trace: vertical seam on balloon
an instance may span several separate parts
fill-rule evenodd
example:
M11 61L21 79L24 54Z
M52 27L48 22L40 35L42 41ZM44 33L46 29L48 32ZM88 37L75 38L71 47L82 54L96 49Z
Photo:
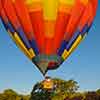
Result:
M30 45L29 42L26 37L24 33L23 33L26 40L25 41L27 40L28 45ZM15 15L19 24L20 25L19 21L18 20L18 18L15 12ZM21 40L24 42L22 37L21 36ZM13 3L11 1L12 5L13 7ZM6 13L5 11L6 16L8 16ZM17 32L20 34L22 33ZM14 6L13 8L15 9ZM9 16L8 19L9 21ZM14 27L13 24L12 26ZM14 29L17 31L15 28ZM20 36L20 35L19 34L19 36ZM30 49L30 48L29 47L29 49Z
M78 23L80 22L80 21L83 13L81 13L81 14L78 21L77 26L78 29L79 25ZM75 35L75 32L74 32L72 37ZM83 12L85 11L84 9ZM67 42L66 39L65 41ZM61 56L63 53L62 51L62 53ZM67 27L67 26L66 25L66 27ZM65 34L66 36L66 33ZM67 32L67 34L68 34L68 33ZM71 39L72 39L73 38L71 38ZM76 39L75 38L75 40L76 40ZM66 45L67 47L67 44ZM61 48L61 47L60 46L60 48Z
M33 48L32 43L31 45L30 42L32 40L27 39L29 43L31 46L32 50L33 49L33 53L34 51L36 55L38 54L37 51L34 50L39 48L37 47L35 47ZM23 24L22 23L20 17L17 15L16 16L18 17L19 21L19 23L21 24L22 30L23 28ZM13 6L15 10L16 14L17 14L16 8L16 7ZM27 13L29 18L30 18L28 11ZM27 37L24 30L23 29L25 35ZM33 28L32 27L32 31L33 33ZM35 37L32 39L35 40ZM32 26L31 22L30 20L30 23ZM35 45L36 46L36 43L34 43ZM32 33L30 33L31 34L32 36ZM14 5L14 4L13 3L13 5ZM33 34L33 35L34 35L35 34Z

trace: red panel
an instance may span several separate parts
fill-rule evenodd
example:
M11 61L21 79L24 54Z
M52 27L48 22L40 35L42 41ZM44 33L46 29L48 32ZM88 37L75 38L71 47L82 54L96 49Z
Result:
M84 12L84 6L81 6L83 5L79 3L81 2L77 2L72 11L71 16L69 20L69 22L66 28L66 33L64 37L65 40L68 41L71 39L75 32L76 31L77 31L81 17Z
M17 16L18 16L22 26L26 35L29 40L32 40L34 38L32 33L33 33L32 27L29 16L28 11L25 5L23 0L15 0L14 7L16 8Z
M8 22L7 17L5 14L4 9L2 6L1 0L0 1L0 16L2 16L3 20L7 23Z
M6 13L9 18L9 19L15 28L21 27L20 26L18 22L17 16L16 15L15 10L12 4L11 0L4 0L3 5L4 8Z
M45 44L44 42L45 46L45 50L44 53L48 55L54 54L53 53L53 39L51 38L45 38Z
M1 13L2 5L1 4L1 0L0 1L0 11Z
M91 6L90 4L91 8L91 12L89 13L91 13L89 21L89 26L91 24L94 19L94 18L96 14L97 7L98 3L98 0L91 0Z
M91 4L93 9L92 8L94 15L95 16L98 5L98 0L91 0Z
M66 27L67 23L68 23L69 15L65 14L67 13L59 12L58 14L58 18L57 18L55 31L54 44L53 42L54 48L54 52L57 52L57 50L59 47L63 39Z
M43 51L44 47L44 42L45 44L44 37L44 30L43 17L43 12L41 11L33 11L35 12L30 12L30 16L33 28L34 32L34 35L37 43L40 50L40 53L43 53L44 49Z
M48 68L49 69L51 69L56 68L58 63L53 61L51 61L50 63L49 61Z
M89 3L86 7L84 12L81 18L79 25L80 31L82 31L82 30L85 24L86 25L88 23L91 13L91 4Z

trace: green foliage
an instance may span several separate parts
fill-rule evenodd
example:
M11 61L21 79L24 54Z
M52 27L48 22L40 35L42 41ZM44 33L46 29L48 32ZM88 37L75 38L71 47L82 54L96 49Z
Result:
M96 92L99 96L100 94L100 90L99 88Z
M53 90L48 91L44 89L43 90L42 82L35 84L31 93L31 95L21 95L14 91L10 89L5 90L3 93L0 93L0 100L100 100L100 89L98 89L95 93L94 91L90 92L90 91L82 93L78 92L77 91L79 87L77 82L73 80L65 81L66 80L56 79L58 78L54 79L53 80L55 87Z
M64 100L64 97L65 99L68 95L68 97L72 95L77 91L79 87L76 81L72 80L67 81L55 78L53 80L52 78L54 85L55 88L53 90L49 91L43 89L42 82L36 84L33 88L32 93L31 91L31 96L30 100L49 100L50 99L51 100L52 97L52 100Z
M78 89L79 87L77 82L73 80L65 81L66 80L56 79L52 79L54 80L54 84L58 85L56 86L58 87L54 90L57 92L61 92L69 94L71 94L75 93Z
M20 95L16 92L10 89L5 90L3 93L0 94L0 100L29 100L30 96L29 95L25 96L24 95Z

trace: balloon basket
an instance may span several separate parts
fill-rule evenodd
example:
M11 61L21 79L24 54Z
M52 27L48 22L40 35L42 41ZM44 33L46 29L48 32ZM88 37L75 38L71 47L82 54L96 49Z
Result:
M42 81L43 89L48 91L52 91L54 88L54 83L51 77L47 76L46 76L44 80Z

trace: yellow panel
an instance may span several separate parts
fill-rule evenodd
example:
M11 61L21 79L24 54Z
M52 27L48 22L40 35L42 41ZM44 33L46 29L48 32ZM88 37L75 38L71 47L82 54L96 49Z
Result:
M32 4L33 2L33 0L25 0L25 3L28 4Z
M29 49L30 54L31 54L34 58L35 54L32 48Z
M68 51L65 49L62 55L62 58L65 60L68 56Z
M79 36L72 46L70 50L69 51L65 50L64 49L64 54L63 52L62 57L64 60L68 58L70 54L74 51L82 40L83 39L81 35L79 35Z
M74 5L76 0L60 0L60 3L68 5Z
M23 43L20 38L17 34L16 32L14 35L14 36L16 40L20 46L20 48L21 46L23 50L28 53L31 59L35 56L35 54L31 52L30 54L30 51L32 51L31 47L29 52Z
M47 20L56 20L57 15L57 11L59 2L59 0L43 0L43 5L44 19Z
M72 51L75 50L78 45L81 41L82 40L82 36L80 34L79 36L72 46L70 50L69 49L69 53L70 53L74 52Z
M17 34L18 33L14 33L14 35L13 37L11 33L8 29L8 32L17 45L25 54L31 61L32 59L35 55L33 51L32 50L31 48L28 52L28 50L23 43L20 38Z

